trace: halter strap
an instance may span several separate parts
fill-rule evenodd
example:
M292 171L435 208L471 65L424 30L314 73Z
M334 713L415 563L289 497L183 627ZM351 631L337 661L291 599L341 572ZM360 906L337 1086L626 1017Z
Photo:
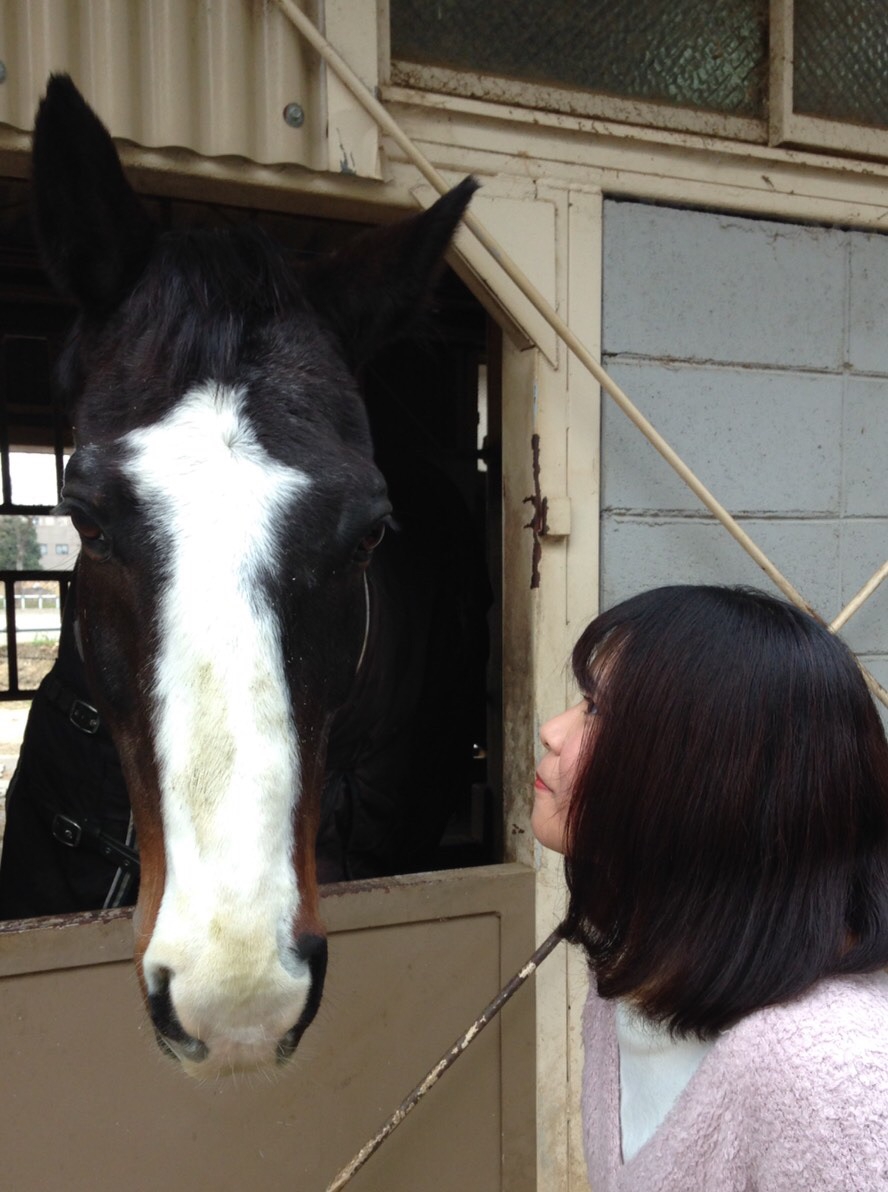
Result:
M363 640L361 649L355 672L356 675L360 672L366 653L368 645L370 629L370 598L368 578L366 570L363 574L363 580L365 603L365 626Z

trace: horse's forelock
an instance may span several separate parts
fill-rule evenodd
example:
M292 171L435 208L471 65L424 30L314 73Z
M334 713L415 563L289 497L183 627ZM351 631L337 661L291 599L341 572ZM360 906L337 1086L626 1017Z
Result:
M159 236L155 250L140 283L164 291L174 280L181 285L190 301L202 302L208 309L222 306L245 315L251 312L263 319L304 304L296 272L280 247L256 224L243 224L223 229L200 228L170 231Z
M179 395L208 378L222 384L240 384L248 374L266 374L283 345L316 340L320 330L303 295L296 272L282 250L255 224L225 229L175 230L161 234L138 281L114 311L97 319L86 312L78 322L60 362L57 377L75 413L83 402L85 385L94 384L103 393L103 406L98 415L114 417L114 397L137 387L148 404L151 419L162 416Z
M303 322L308 311L295 276L281 253L258 228L249 226L235 229L176 232L161 236L147 269L120 312L123 334L130 334L137 355L148 364L161 353L168 383L191 385L209 376L221 383L234 383L246 364L257 365L267 330L282 321Z

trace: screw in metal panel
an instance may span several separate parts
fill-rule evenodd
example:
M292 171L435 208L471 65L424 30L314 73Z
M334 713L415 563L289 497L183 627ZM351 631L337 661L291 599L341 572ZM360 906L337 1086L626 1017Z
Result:
M298 128L303 125L305 118L305 114L303 109L297 102L291 102L286 105L283 112L283 117L286 123L291 127Z

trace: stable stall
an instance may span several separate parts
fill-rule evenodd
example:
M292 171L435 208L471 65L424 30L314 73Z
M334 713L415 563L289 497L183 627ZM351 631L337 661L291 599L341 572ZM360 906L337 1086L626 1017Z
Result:
M820 37L838 24L827 2L813 27L794 0L728 0L713 6L652 5L642 32L623 4L547 22L546 6L529 3L520 23L509 5L352 0L311 3L199 0L5 0L0 6L0 171L15 202L28 175L29 129L49 71L68 70L111 130L136 188L158 206L197 203L273 219L368 225L433 201L435 176L418 172L416 150L450 186L472 172L483 184L471 207L481 238L463 228L450 262L471 296L475 330L470 417L484 418L487 557L494 594L485 785L489 803L466 811L474 865L329 887L321 906L332 940L326 1000L292 1067L273 1087L192 1087L157 1057L132 974L129 911L0 924L0 996L6 1168L15 1186L281 1188L322 1189L549 932L564 906L560 860L534 846L529 823L537 725L572 699L566 660L580 628L602 606L657 582L753 582L807 603L848 637L884 704L888 669L885 539L888 487L882 462L888 394L885 324L888 87L866 55L874 37ZM577 1114L584 971L562 947L352 1181L354 1189L580 1189L586 1187ZM14 304L34 285L34 263L6 252L0 281ZM384 107L389 123L349 85L340 57ZM876 1L860 4L859 30L886 19ZM60 435L20 443L64 450ZM4 489L4 514L22 513Z

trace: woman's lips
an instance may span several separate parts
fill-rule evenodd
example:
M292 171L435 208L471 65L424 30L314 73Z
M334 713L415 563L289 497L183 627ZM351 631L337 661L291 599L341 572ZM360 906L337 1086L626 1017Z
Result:
M534 789L539 791L551 793L551 789L537 773L535 777Z

